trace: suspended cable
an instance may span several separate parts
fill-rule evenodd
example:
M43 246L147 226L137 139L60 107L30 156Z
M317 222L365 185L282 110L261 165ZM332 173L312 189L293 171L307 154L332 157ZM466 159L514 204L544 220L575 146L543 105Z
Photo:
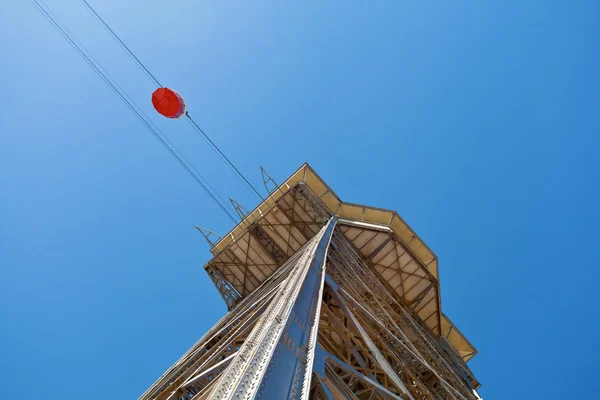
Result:
M41 3L47 8L47 12L57 21L62 25L62 29L69 35L79 48L78 51L81 49L94 61L98 68L102 70L104 74L108 77L125 97L136 107L138 112L143 115L146 121L153 126L154 129L161 134L163 139L169 144L178 155L181 158L190 166L208 188L221 200L221 203L226 205L231 211L235 212L229 202L225 201L206 179L200 173L194 166L177 148L152 121L135 102L125 91L92 54L62 22L58 18L47 5L40 0Z
M248 184L244 181L243 176L237 173L234 166L230 165L227 161L225 157L220 154L218 148L216 150L211 143L210 139L205 136L201 135L197 128L196 128L195 124L191 118L185 118L188 123L196 132L207 144L219 157L228 167L234 174L241 183L248 189L252 191L253 190L252 185ZM187 117L187 111L186 114Z
M160 87L163 87L160 83L155 77L135 55L129 48L110 27L103 19L95 10L86 0L81 0L86 7L101 23L104 28L120 45L136 63L148 76L152 80Z
M238 222L227 209L215 196L207 187L208 182L195 169L191 164L176 148L162 133L158 128L152 126L153 124L147 120L147 117L126 93L91 54L53 13L49 7L41 0L30 0L34 5L42 14L100 77L146 127L153 135L167 150L201 187L221 209L225 213L236 223ZM193 168L197 173L192 172Z
M238 177L243 184L252 192L258 196L260 200L265 200L262 196L224 153L220 149L200 127L186 111L186 117L193 127L204 139L208 141L209 145L219 156ZM138 66L145 72L148 77L160 87L163 87L156 78L133 52L110 27L108 24L95 10L86 0L80 0L84 5L101 24L105 29Z
M210 144L217 153L229 166L233 171L237 173L239 179L244 181L241 183L245 183L249 189L255 193L261 200L265 200L262 196L246 178L235 166L229 159L216 145L210 138L198 125L192 118L188 112L186 112L186 116L188 120L198 133L200 133Z

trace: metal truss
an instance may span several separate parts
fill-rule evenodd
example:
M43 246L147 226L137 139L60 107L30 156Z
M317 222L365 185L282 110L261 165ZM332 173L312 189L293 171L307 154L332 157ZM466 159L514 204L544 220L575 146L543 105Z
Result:
M209 274L230 308L229 312L140 398L144 400L259 399L321 399L325 400L352 399L358 400L387 399L419 400L430 399L479 399L468 370L460 355L440 337L435 336L416 315L414 309L398 300L382 282L369 262L346 236L335 218L331 216L315 235L311 224L295 225L308 227L304 234L310 238L283 263L284 256L288 250L283 243L269 243L260 231L252 233L271 254L279 254L281 265L270 277L257 285L253 291L243 296L214 269ZM301 205L282 209L288 220L296 221L294 208L303 212L320 213L318 203L314 205L305 200ZM288 204L295 205L298 199L291 197Z
M207 242L211 247L212 249L215 245L215 243L223 239L222 237L210 230L198 226L194 226L203 236Z
M220 270L210 267L207 270L207 271L211 280L219 292L219 293L227 305L229 310L233 309L239 302L241 299L241 295L224 277Z
M268 193L270 194L279 188L279 186L275 181L266 171L262 166L260 166L261 174L264 186ZM274 186L270 187L269 189L269 183Z
M243 206L235 200L231 198L229 198L230 201L241 221L243 221L245 218L249 213L249 211Z

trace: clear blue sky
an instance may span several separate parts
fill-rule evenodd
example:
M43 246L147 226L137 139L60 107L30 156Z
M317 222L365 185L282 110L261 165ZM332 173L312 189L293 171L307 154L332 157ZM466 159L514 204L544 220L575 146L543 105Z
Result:
M261 164L280 182L307 160L344 200L397 210L440 258L443 308L481 353L469 364L482 383L483 399L534 399L595 398L598 318L597 305L599 219L600 69L598 1L405 1L351 2L345 1L223 2L124 0L89 0L163 83L183 93L196 120L257 186ZM135 399L225 312L225 306L201 267L211 256L194 223L225 234L232 224L217 208L28 1L3 1L0 5L0 263L0 398L42 397L46 398ZM148 114L153 86L77 1L46 1ZM257 203L185 123L151 116L224 196L231 196L250 209Z

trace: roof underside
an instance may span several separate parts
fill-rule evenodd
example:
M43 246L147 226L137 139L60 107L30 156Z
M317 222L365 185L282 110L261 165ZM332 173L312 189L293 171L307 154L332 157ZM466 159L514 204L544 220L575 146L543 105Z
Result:
M211 249L214 257L205 267L209 273L216 270L235 290L238 297L246 297L271 275L280 266L318 232L331 215L337 216L339 228L370 264L391 293L410 308L435 335L445 337L467 362L478 352L441 311L440 289L437 258L396 212L342 202L308 164L305 164L288 179L238 225Z

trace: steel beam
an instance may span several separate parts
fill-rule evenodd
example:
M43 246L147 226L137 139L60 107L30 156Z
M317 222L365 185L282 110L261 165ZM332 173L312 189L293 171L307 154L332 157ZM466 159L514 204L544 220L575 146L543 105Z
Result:
M324 279L324 271L327 252L336 222L332 218L308 244L286 278L269 306L211 392L210 398L217 400L244 399L308 399L317 334Z

